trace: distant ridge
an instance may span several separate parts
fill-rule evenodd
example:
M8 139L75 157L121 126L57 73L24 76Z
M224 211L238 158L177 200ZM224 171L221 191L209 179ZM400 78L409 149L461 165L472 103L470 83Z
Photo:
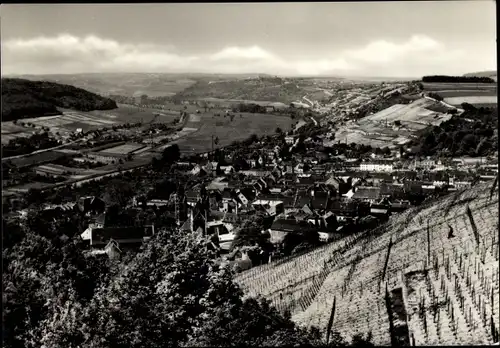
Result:
M488 77L494 79L496 82L497 80L497 71L479 71L481 72L476 72L464 74L463 76L468 77L474 77L472 76L479 77Z

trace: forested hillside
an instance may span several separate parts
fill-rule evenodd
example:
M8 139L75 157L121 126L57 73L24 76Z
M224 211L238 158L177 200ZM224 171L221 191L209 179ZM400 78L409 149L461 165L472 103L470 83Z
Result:
M117 107L116 103L112 100L73 86L44 81L31 81L23 79L11 78L2 78L1 82L2 90L2 121L10 121L18 119L60 114L57 107L80 110L81 111L104 110L113 109Z
M483 76L454 76L436 75L431 76L424 76L422 79L423 82L428 82L428 83L432 82L437 83L494 83L495 81L489 77Z

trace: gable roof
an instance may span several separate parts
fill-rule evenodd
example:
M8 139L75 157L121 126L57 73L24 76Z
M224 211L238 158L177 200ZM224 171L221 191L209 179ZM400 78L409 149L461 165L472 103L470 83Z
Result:
M354 199L375 199L379 198L380 194L380 188L376 187L358 187L358 188L352 197Z

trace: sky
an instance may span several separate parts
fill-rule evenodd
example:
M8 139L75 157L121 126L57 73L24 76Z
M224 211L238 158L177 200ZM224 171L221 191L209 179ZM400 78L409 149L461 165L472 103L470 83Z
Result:
M496 69L496 6L494 0L472 0L468 1L314 3L310 2L281 3L117 4L2 4L0 8L1 24L1 75L20 74L91 73L107 72L190 73L259 73L293 76L341 76L418 77L431 74L461 75L465 73Z

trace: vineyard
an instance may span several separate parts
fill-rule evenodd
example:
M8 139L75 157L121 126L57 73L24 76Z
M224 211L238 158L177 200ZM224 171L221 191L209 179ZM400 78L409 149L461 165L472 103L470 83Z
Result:
M304 326L314 325L325 331L333 317L332 329L347 337L372 332L374 344L431 345L443 344L450 345L488 344L498 342L499 320L499 307L498 192L490 181L464 191L459 191L437 201L433 201L393 217L384 225L374 230L339 239L320 248L300 256L254 268L239 275L237 279L249 296L261 295L270 300L282 312L289 311L296 322Z

